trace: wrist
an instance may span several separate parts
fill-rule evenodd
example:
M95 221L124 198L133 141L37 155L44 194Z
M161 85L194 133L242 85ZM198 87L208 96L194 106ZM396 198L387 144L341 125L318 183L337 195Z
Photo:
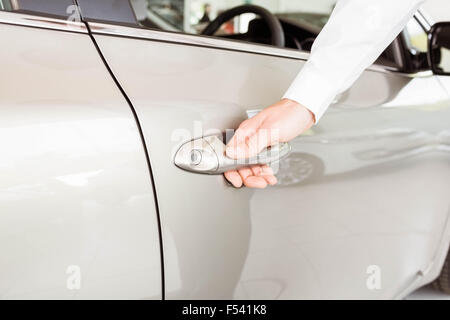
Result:
M315 116L313 112L303 105L294 100L289 99L287 98L283 98L281 101L282 104L287 107L292 108L299 110L302 114L302 117L305 117L312 122L312 124L316 123L315 118Z

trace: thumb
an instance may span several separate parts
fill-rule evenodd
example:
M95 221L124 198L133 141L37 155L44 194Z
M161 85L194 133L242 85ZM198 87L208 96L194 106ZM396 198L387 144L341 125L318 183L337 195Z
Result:
M252 135L257 131L260 125L260 121L256 121L255 117L246 120L241 123L231 140L228 143L226 147L226 155L230 158L235 159L239 159L244 157L237 157L242 154L243 150L242 144Z
M237 131L235 137L237 137L230 142L226 149L226 155L231 158L236 159L242 159L249 158L255 156L259 153L265 148L271 144L270 130L259 128L254 131L248 131L244 133Z

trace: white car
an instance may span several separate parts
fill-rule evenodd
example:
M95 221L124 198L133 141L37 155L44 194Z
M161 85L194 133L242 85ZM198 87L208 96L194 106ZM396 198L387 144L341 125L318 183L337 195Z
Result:
M198 164L208 155L217 155L216 173L220 173L225 160L219 151L223 141L211 146L210 137L237 127L241 121L280 98L310 55L308 51L332 8L332 0L326 11L314 11L316 0L300 1L298 6L279 2L278 9L247 5L234 7L238 1L214 1L217 17L205 26L198 26L199 8L194 2L149 0L143 7L139 1L113 0L0 0L0 65L0 299L384 299L401 298L429 282L449 293L450 189L450 23L434 24L420 11L372 67L368 68L356 83L333 104L317 126L291 143L291 155L278 162L279 155L269 159L278 171L279 185L265 190L234 189L218 174L204 174ZM176 158L192 139L199 141L199 149L188 149L184 171ZM202 30L203 35L189 34L182 31Z

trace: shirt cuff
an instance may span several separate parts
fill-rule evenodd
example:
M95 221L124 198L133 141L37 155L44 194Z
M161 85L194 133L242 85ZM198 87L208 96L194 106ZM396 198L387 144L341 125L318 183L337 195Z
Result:
M293 100L302 105L312 112L315 116L315 123L317 124L330 105L334 100L338 93L336 89L339 85L332 86L327 79L321 76L320 72L311 64L307 62L287 91L282 98Z

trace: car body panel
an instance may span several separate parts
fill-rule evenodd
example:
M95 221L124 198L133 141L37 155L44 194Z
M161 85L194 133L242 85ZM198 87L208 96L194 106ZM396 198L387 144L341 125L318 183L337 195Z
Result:
M279 173L280 185L266 190L233 189L219 176L198 175L180 170L173 165L173 154L188 139L238 126L251 110L260 109L278 100L303 65L305 60L223 49L223 40L217 40L218 48L213 48L214 40L206 37L202 47L200 37L174 34L175 43L154 37L155 32L138 30L139 37L129 36L128 27L102 34L103 25L91 24L95 39L107 62L136 109L148 144L160 207L166 276L166 298L216 298L270 299L325 298L390 298L401 297L419 285L429 282L437 275L448 248L448 230L450 171L450 156L448 152L449 95L429 72L413 76L370 68L330 109L318 125L292 143L293 154L282 162ZM367 284L372 266L379 267L382 275L382 288L371 290Z
M0 35L5 46L0 52L1 69L0 78L0 247L0 299L96 299L105 298L118 299L162 299L161 265L158 226L153 193L145 152L133 113L108 72L83 24L69 23L54 24L54 19L0 12L0 20L11 24L0 23ZM17 26L22 22L33 27Z

